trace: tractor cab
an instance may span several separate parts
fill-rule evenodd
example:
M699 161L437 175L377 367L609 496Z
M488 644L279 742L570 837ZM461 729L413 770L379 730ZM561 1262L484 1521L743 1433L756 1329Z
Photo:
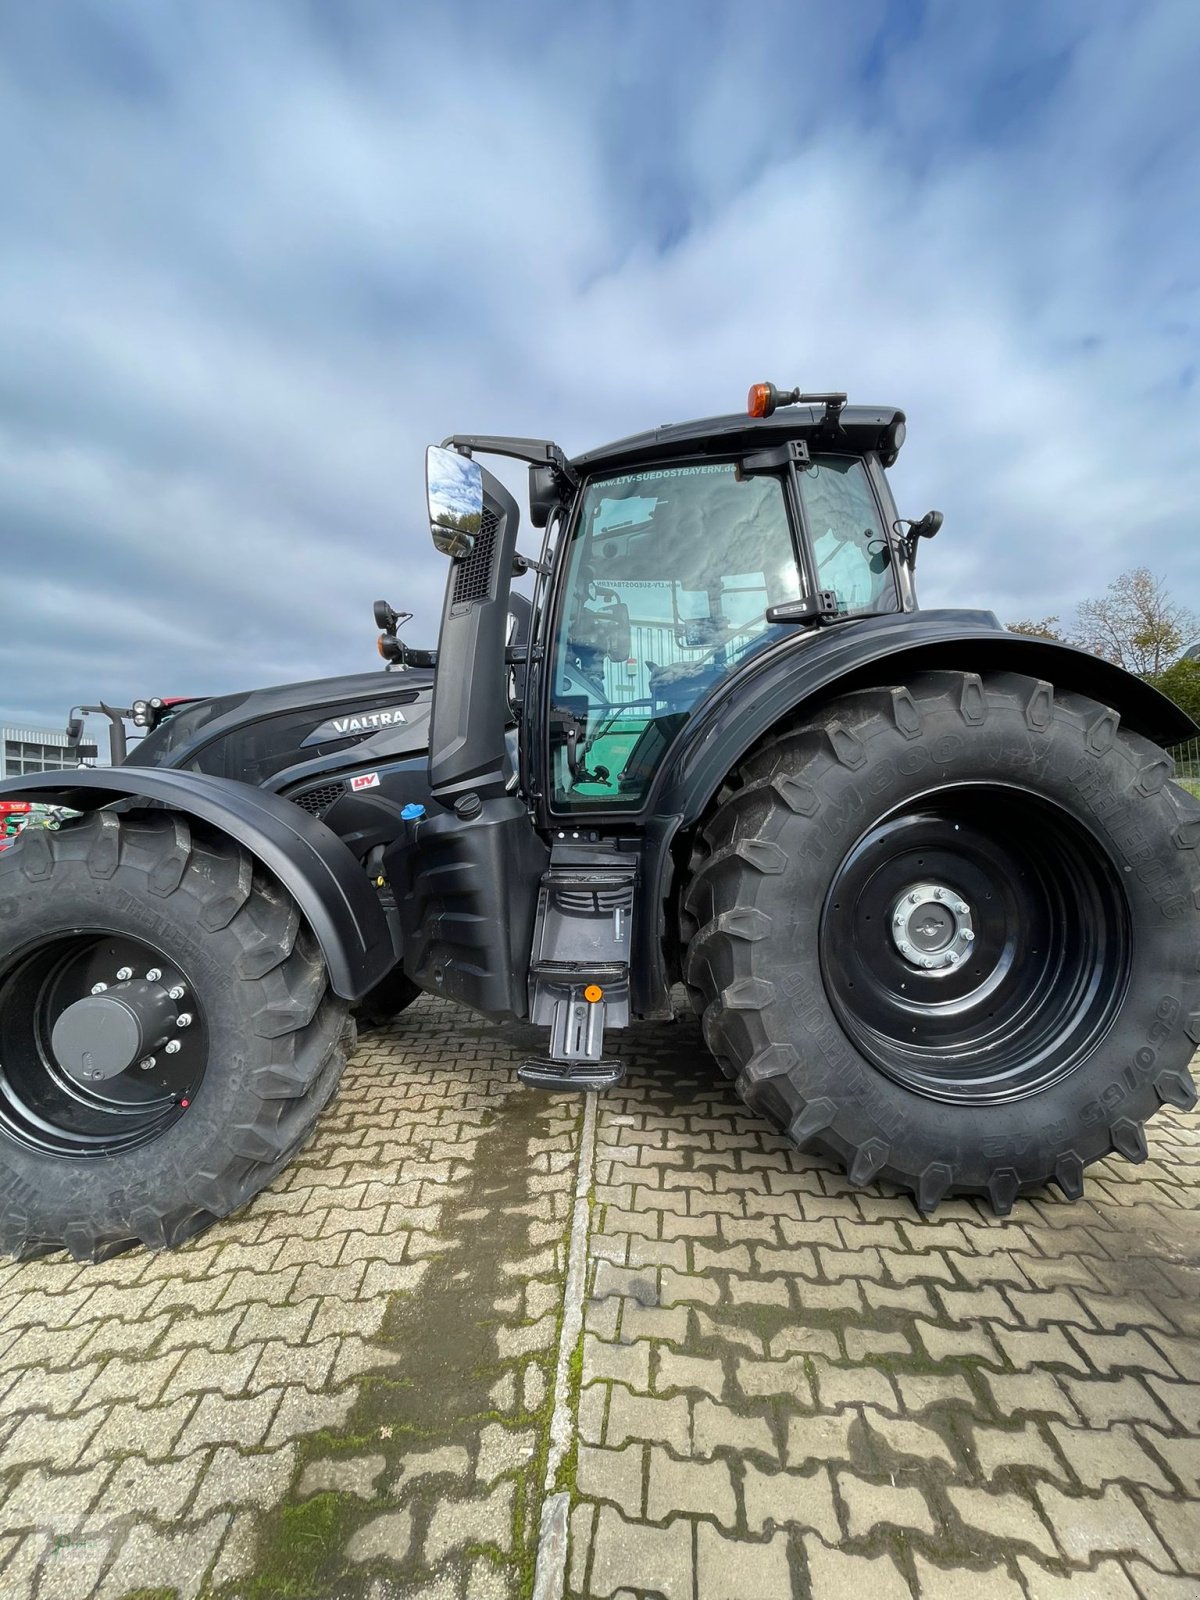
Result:
M430 513L439 550L479 563L470 528L495 526L473 456L496 452L530 461L530 512L546 530L540 561L516 560L540 573L535 611L540 630L525 710L525 777L548 822L554 815L610 815L639 810L668 747L698 706L766 652L795 644L797 630L915 609L911 536L904 535L885 475L903 443L906 419L900 410L846 405L845 394L801 395L763 384L751 390L747 413L664 426L570 459L549 441L458 435L430 454Z
M809 621L900 611L908 597L900 544L891 530L896 515L877 464L849 451L812 452L802 463L753 469L744 455L723 460L687 460L610 474L602 464L584 485L566 543L550 653L550 726L555 732L550 797L555 808L630 807L643 796L661 753L699 702L761 652L793 635L806 595L826 597ZM573 691L572 670L588 685L583 695Z

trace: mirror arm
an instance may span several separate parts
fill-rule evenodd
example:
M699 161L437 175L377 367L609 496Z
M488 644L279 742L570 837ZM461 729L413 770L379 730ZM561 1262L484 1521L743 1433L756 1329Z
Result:
M942 527L945 517L940 511L931 510L918 520L898 519L892 526L893 532L901 543L906 561L910 569L915 569L917 553L920 539L934 537Z
M474 452L506 456L533 464L551 465L569 487L574 489L579 487L580 479L563 450L552 441L517 437L477 435L453 435L443 441L443 448L451 448L469 456Z
M108 719L110 727L110 761L113 766L121 765L128 755L128 743L125 720L133 715L130 708L114 708L102 702L95 705L83 705L72 707L70 723L74 721L77 712L81 720L89 715L101 715ZM79 748L84 730L81 726L79 740L73 748Z

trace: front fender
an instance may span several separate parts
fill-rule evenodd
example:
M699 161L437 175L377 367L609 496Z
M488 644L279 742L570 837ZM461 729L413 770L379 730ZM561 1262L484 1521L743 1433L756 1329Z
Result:
M276 795L238 781L171 769L122 767L114 769L81 769L75 773L30 775L0 783L0 797L26 799L88 812L122 801L148 801L208 824L241 845L289 891L312 929L325 959L334 993L348 1000L358 1000L391 970L397 959L384 911L362 867L340 838L298 807Z

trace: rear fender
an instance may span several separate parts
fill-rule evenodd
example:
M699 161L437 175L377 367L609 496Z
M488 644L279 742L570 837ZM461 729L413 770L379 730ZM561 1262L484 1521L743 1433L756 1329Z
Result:
M834 696L861 687L905 683L918 673L941 668L969 672L1011 671L1046 680L1059 688L1077 691L1117 711L1126 726L1162 746L1197 736L1198 728L1180 708L1142 680L1091 653L1057 642L1007 632L988 612L930 611L864 619L819 630L797 639L792 647L766 653L745 672L738 674L685 725L660 770L649 809L655 815L678 813L685 824L700 817L728 772L772 727Z
M905 683L921 672L942 669L982 673L1000 671L1021 673L1085 695L1116 711L1125 726L1162 746L1197 736L1198 728L1180 708L1141 679L1092 654L1058 642L1009 633L990 612L934 610L843 623L798 637L793 645L763 654L697 711L680 732L660 769L648 807L645 859L636 926L645 942L634 967L643 974L644 992L633 997L640 1015L669 1015L667 949L675 942L667 918L674 868L673 841L701 818L728 773L774 728L840 694L865 687Z
M0 798L20 798L87 812L124 801L152 803L209 825L241 845L290 892L311 927L325 959L334 993L348 1000L360 999L395 966L398 958L380 901L361 865L338 836L295 805L281 797L237 781L172 769L123 767L119 769L81 770L70 775L30 775L0 783Z

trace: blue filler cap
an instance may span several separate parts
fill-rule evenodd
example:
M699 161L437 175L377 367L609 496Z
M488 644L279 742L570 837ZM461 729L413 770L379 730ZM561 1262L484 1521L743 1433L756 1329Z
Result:
M416 803L409 803L404 806L401 812L401 819L407 821L415 821L421 818L425 815L426 809L422 804Z

